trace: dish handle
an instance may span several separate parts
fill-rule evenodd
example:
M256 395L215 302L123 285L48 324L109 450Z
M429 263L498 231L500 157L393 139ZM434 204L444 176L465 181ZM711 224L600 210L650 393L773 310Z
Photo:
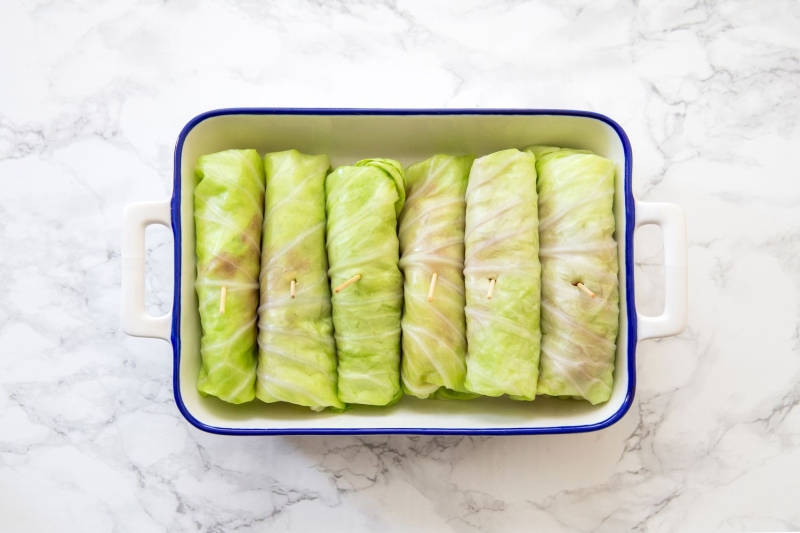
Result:
M168 200L157 202L140 202L127 205L123 214L122 255L122 299L121 317L122 329L128 334L133 336L158 338L170 341L172 313L157 317L148 314L145 310L145 230L149 225L158 224L171 228L170 209L170 202Z
M636 217L636 228L650 224L658 225L662 231L664 251L665 299L664 311L660 316L652 317L637 313L639 341L676 335L683 331L687 323L688 305L688 273L686 220L683 212L676 204L637 201L635 209Z

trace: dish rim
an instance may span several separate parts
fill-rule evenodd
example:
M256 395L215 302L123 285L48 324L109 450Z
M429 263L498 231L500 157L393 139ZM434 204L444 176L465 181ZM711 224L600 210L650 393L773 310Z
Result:
M379 435L390 434L427 435L496 436L585 433L604 429L618 422L629 410L633 402L636 385L637 314L635 305L634 280L633 236L635 228L635 203L632 192L632 149L626 133L619 124L607 116L596 112L575 110L502 108L498 109L457 109L435 108L431 109L387 108L302 108L243 107L214 109L197 115L184 126L178 137L174 151L173 192L170 201L170 211L174 248L174 289L170 340L173 351L173 391L176 404L183 417L196 428L209 433L223 435ZM323 116L352 115L422 116L465 115L540 115L571 116L598 120L610 126L617 134L622 144L625 161L624 165L625 241L626 304L628 323L627 333L628 337L627 361L628 367L628 385L625 398L617 411L603 421L593 424L544 427L485 428L294 428L233 428L208 425L195 418L187 408L181 396L180 379L181 268L182 264L181 188L182 153L185 140L194 127L207 119L227 115L319 115Z

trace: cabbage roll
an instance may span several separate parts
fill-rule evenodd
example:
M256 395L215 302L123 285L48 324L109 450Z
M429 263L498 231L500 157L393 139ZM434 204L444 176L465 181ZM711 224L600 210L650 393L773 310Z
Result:
M531 154L512 149L494 153L475 160L470 173L466 195L465 264L467 337L468 343L466 388L472 392L489 396L509 395L512 399L533 400L536 396L541 336L539 326L540 310L540 269L535 157Z
M338 360L338 392L341 402L374 405L388 405L402 396L399 374L400 358L400 323L403 300L403 279L398 266L399 246L397 234L397 218L405 200L405 181L401 165L396 161L385 159L366 159L356 164L337 168L326 178L327 208L327 247L329 262L329 276L334 293L332 297L334 329Z
M340 409L344 407L337 394L336 354L333 333L325 244L325 178L330 165L326 155L305 155L295 150L267 154L264 158L266 181L265 216L262 245L261 296L259 311L258 338L259 352L257 373L256 396L264 402L284 401L309 407L318 411L328 407Z
M546 395L587 399L592 405L607 401L611 395L618 329L619 306L617 245L614 239L615 223L613 208L615 185L615 169L612 161L585 151L539 146L527 149L537 157L542 275L542 309L541 314L542 344L538 392ZM578 283L582 284L594 297L580 289Z
M195 174L200 179L194 190L197 270L196 288L202 329L201 350L202 363L197 386L200 394L215 396L227 402L238 404L252 400L255 394L257 351L256 345L257 329L256 321L259 295L258 279L261 255L261 236L263 217L265 181L261 158L255 150L229 150L199 157Z
M402 320L402 349L401 378L405 393L426 399L444 387L437 397L454 397L453 392L468 393L465 387L467 339L464 310L465 294L463 270L464 254L465 194L470 167L474 156L457 157L445 155L439 155L406 168L407 197L400 217L399 234L401 254L400 266L404 276L404 310ZM434 273L436 277L430 302L429 295Z

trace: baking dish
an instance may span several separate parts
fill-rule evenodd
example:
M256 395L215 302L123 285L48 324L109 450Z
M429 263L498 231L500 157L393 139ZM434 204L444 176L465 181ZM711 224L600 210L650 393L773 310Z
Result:
M174 362L173 382L176 405L189 422L200 429L218 434L369 434L390 433L423 434L508 435L583 432L604 428L618 421L631 406L636 386L635 360L637 341L677 334L684 329L687 313L687 253L685 219L681 210L673 204L638 202L632 197L632 156L629 140L621 127L607 116L585 111L501 109L455 110L301 109L245 108L208 111L188 122L178 137L174 158L174 188L171 200L130 204L125 208L122 253L122 327L129 335L160 338L172 343ZM295 148L306 153L326 153L334 167L369 157L391 157L407 165L440 153L482 155L510 147L524 148L534 143L588 149L615 162L617 173L615 200L616 235L620 266L620 324L614 385L610 401L593 407L588 402L539 397L533 402L517 402L506 399L484 398L466 402L421 400L409 397L389 408L357 407L344 413L315 413L304 407L256 402L231 406L215 398L202 398L195 388L200 365L199 344L201 331L194 288L195 272L193 207L194 165L200 155L233 148L255 148L261 153ZM647 317L636 313L633 272L633 234L636 228L650 223L662 227L666 281L665 310L660 317ZM171 313L160 317L148 316L144 309L144 234L149 224L161 224L172 229L174 240L174 299Z

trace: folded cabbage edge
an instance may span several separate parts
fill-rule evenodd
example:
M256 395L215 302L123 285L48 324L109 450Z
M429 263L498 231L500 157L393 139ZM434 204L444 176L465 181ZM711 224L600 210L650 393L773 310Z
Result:
M254 149L242 150L229 150L200 157L196 165L197 184L194 189L197 275L195 286L197 292L202 333L200 347L202 361L197 384L198 391L204 396L215 396L226 402L237 404L253 400L255 393L257 350L256 344L257 328L256 321L259 289L258 278L261 254L261 231L263 218L264 174L261 158ZM223 286L226 292L224 314L220 309Z
M542 273L542 309L541 314L542 344L538 393L563 398L585 399L594 405L607 401L612 391L619 313L618 266L617 245L614 239L615 223L613 212L615 169L612 162L587 150L575 150L544 146L534 146L526 149L537 157ZM593 299L575 286L579 281L596 295Z
M264 167L266 178L265 215L262 240L261 297L259 310L258 359L256 397L267 403L282 401L308 407L319 412L328 407L341 411L344 407L337 394L337 363L332 324L330 293L327 275L327 256L325 246L325 180L330 164L326 155L306 155L294 150L265 154ZM291 295L291 283L295 282L296 296Z
M405 180L402 167L397 161L386 159L367 159L350 166L338 167L326 177L327 246L329 263L329 276L332 289L357 275L362 277L338 293L332 293L333 319L338 361L338 393L341 401L347 403L384 406L397 402L403 396L400 384L400 320L403 301L403 280L398 266L399 248L397 233L397 215L402 209L405 198Z
M464 274L464 231L466 204L465 195L469 171L475 156L452 156L440 154L410 166L405 170L407 195L399 223L399 235L401 251L400 266L404 276L404 298L401 374L404 393L421 398L452 399L471 399L478 396L465 389L467 343L466 339ZM427 300L433 274L437 275L433 301Z
M534 401L537 389L541 335L539 327L540 305L540 278L538 214L535 155L514 149L494 153L475 160L470 172L466 195L465 260L466 309L467 337L468 341L466 389L474 393L493 396L508 394L511 399ZM487 297L493 279L494 283L492 298Z

